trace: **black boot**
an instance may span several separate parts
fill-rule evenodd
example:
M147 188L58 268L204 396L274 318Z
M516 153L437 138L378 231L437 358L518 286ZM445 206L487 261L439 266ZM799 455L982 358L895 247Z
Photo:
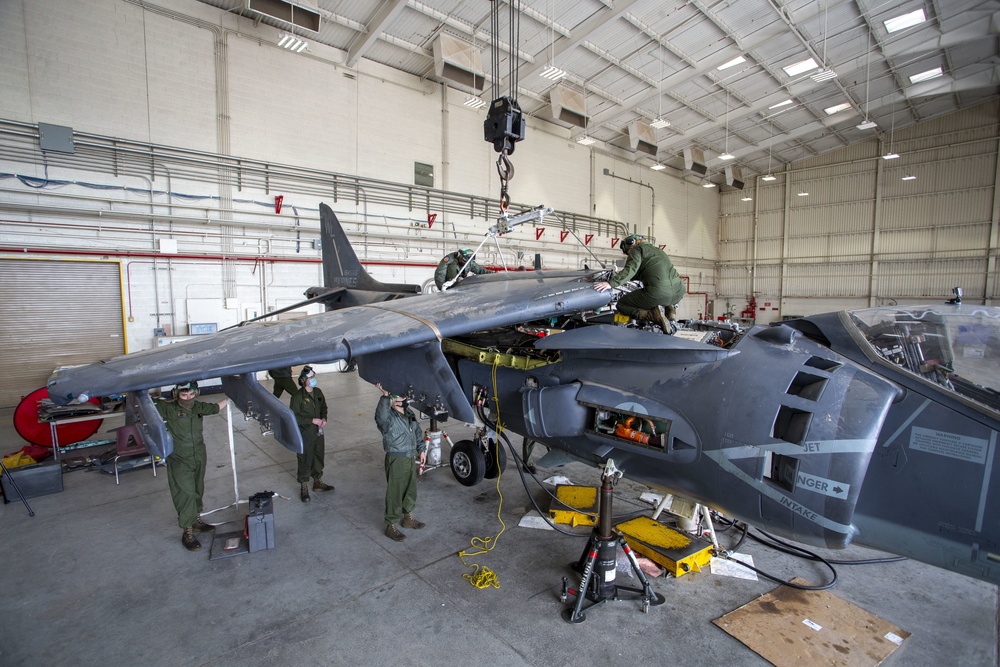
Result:
M335 486L327 484L322 481L322 476L313 478L312 490L315 491L325 492L326 491L335 491Z
M204 533L207 532L211 532L215 530L215 526L202 521L199 517L191 527L193 530Z
M300 485L300 498L303 503L308 503L311 499L309 493L309 486L308 482L302 482Z
M190 551L200 550L201 544L195 536L193 527L189 527L184 529L181 540L186 549Z

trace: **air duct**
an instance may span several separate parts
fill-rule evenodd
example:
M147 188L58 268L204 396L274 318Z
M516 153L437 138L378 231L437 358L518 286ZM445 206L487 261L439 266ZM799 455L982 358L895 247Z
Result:
M704 176L708 170L707 164L704 156L704 152L699 148L695 147L689 147L684 149L683 153L685 166L685 169L699 176Z
M244 5L246 9L313 32L319 32L321 17L316 0L244 0Z
M744 188L745 183L743 179L741 167L733 165L725 167L725 174L726 184L740 190Z
M481 52L470 44L447 33L441 32L433 44L433 50L435 69L435 74L439 77L466 87L478 94L482 91L485 85L485 75L481 62Z
M550 94L551 112L554 119L579 127L585 128L587 120L584 93L563 84L558 84L551 89Z

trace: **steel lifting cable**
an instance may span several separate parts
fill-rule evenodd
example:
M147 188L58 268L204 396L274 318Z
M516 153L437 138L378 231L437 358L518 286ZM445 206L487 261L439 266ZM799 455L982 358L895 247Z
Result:
M493 144L499 154L496 164L501 186L500 197L500 214L505 215L510 204L509 183L515 174L510 158L517 141L523 140L525 125L524 118L516 99L519 82L519 48L520 0L508 0L508 23L507 38L509 49L507 78L510 88L508 95L501 97L500 84L501 77L500 18L500 0L490 0L492 4L490 15L492 37L491 50L492 103L484 125L485 139Z

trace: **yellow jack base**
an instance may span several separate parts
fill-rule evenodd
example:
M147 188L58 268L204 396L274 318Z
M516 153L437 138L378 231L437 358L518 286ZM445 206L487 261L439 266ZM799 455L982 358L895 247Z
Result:
M556 499L550 503L549 516L555 523L573 526L592 526L596 524L596 516L598 509L598 489L594 487L587 487L571 485L557 485L555 493Z
M698 572L710 563L713 553L713 545L700 537L694 537L677 531L647 517L639 517L616 525L616 531L622 535L633 550L665 568L677 578L691 572Z

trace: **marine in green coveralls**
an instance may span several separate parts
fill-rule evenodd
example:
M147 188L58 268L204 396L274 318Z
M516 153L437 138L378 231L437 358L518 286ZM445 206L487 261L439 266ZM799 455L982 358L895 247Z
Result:
M455 279L459 274L459 270L464 266L463 278L471 273L479 275L492 273L491 271L481 266L472 259L474 252L470 249L464 249L447 254L438 264L434 277L435 284L439 290L443 290L445 284Z
M274 381L273 390L273 395L280 398L283 392L287 392L290 395L294 395L298 388L292 378L292 371L291 367L285 367L268 370L268 373Z
M685 294L684 284L666 253L656 246L645 241L642 236L633 234L621 241L621 250L628 256L624 267L607 281L597 282L593 287L602 292L614 288L634 279L643 282L643 288L626 294L617 303L618 312L640 321L648 321L659 325L664 333L672 333L675 329L671 322L676 318L674 306Z
M403 528L422 529L426 525L412 516L417 496L415 457L418 457L421 465L426 462L426 445L423 438L423 432L413 413L407 407L408 401L402 397L391 395L378 384L378 388L382 393L375 411L375 421L382 435L385 454L385 471L387 483L385 502L385 535L396 541L404 540L405 536L396 525L397 521Z
M203 509L204 482L207 460L202 421L204 416L218 414L227 403L226 397L215 403L197 401L198 387L196 382L177 387L177 399L169 401L157 401L155 405L172 437L174 446L172 453L166 458L169 490L178 516L178 525L183 529L181 543L189 550L198 550L202 546L194 534L195 530L202 532L210 532L215 528L201 520L200 515Z
M324 428L327 422L328 409L324 394L317 386L316 374L310 366L304 366L298 377L299 389L293 393L290 402L290 407L296 418L303 442L303 453L297 455L297 480L300 485L300 499L305 503L310 502L309 481L311 475L313 482L313 491L334 491L334 486L322 482L324 469L325 447Z

